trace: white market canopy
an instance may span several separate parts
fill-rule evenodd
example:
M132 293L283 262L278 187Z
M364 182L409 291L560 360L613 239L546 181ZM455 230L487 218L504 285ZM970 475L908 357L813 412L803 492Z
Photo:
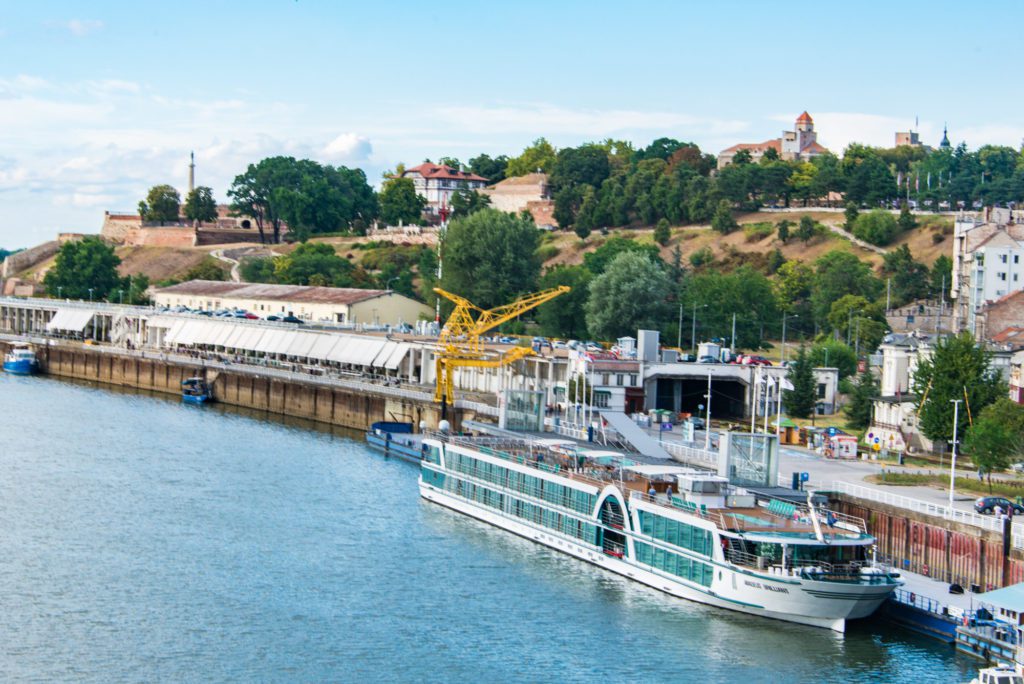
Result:
M47 331L53 331L57 330L75 332L82 332L95 315L95 311L72 309L60 309L46 325Z
M266 326L239 320L206 320L168 316L154 316L148 320L148 327L166 329L163 339L166 347L197 346L227 351L253 353L336 363L369 368L398 369L412 347L408 344L370 336ZM83 313L62 311L57 314ZM76 330L81 330L87 320Z

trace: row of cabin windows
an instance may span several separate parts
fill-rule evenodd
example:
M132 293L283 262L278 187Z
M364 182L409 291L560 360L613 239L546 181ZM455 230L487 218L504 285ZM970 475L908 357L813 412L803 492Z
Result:
M509 513L518 518L576 538L593 545L597 545L598 526L586 523L572 516L562 514L556 511L509 496ZM464 481L457 478L448 478L446 490L460 497L500 510L504 510L506 496L489 488ZM442 487L445 481L442 474Z
M698 527L674 520L646 511L639 511L641 531L651 537L705 556L710 556L712 551L712 536L711 532Z
M447 452L447 468L503 487L518 492L585 514L592 514L596 501L595 495L495 464L485 462L463 454Z
M431 485L440 489L443 489L445 484L445 473L428 468L423 468L421 474L423 481Z
M699 584L706 587L710 587L713 577L713 568L710 564L667 551L642 542L635 542L636 560L641 563Z

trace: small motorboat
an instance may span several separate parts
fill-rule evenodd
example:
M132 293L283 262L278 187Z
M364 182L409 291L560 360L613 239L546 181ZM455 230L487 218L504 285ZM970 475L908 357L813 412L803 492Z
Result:
M203 378L197 377L192 377L182 381L182 398L185 403L201 404L209 402L213 400L212 393L208 384Z
M25 375L32 375L38 371L38 362L33 351L26 346L19 346L14 348L4 356L3 367L4 371L12 374Z
M1014 668L1004 665L986 668L980 670L978 676L972 680L971 684L1024 684L1024 677Z

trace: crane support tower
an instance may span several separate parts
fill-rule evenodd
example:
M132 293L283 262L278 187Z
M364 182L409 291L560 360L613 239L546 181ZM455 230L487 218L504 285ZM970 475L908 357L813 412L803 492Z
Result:
M436 359L436 384L435 401L442 403L442 414L446 405L454 402L454 389L453 374L456 367L496 367L506 365L533 354L532 348L518 346L497 357L489 356L481 341L481 336L486 332L570 290L566 285L526 295L511 303L487 310L480 309L464 298L436 287L433 291L456 305L441 331L438 342L439 347Z

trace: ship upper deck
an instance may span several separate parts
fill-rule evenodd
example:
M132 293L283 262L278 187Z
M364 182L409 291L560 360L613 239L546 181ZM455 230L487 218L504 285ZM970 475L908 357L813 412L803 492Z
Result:
M834 511L824 510L811 511L809 507L773 500L764 505L755 504L752 496L745 497L745 505L728 506L723 496L723 505L711 506L689 501L680 492L680 481L686 478L716 478L712 473L671 463L653 463L643 457L596 449L569 439L543 439L533 440L485 436L472 437L438 434L431 434L441 441L473 450L600 489L615 484L631 502L645 502L654 506L655 510L670 511L710 521L721 530L765 541L816 543L822 540L862 542L869 540L864 520Z

